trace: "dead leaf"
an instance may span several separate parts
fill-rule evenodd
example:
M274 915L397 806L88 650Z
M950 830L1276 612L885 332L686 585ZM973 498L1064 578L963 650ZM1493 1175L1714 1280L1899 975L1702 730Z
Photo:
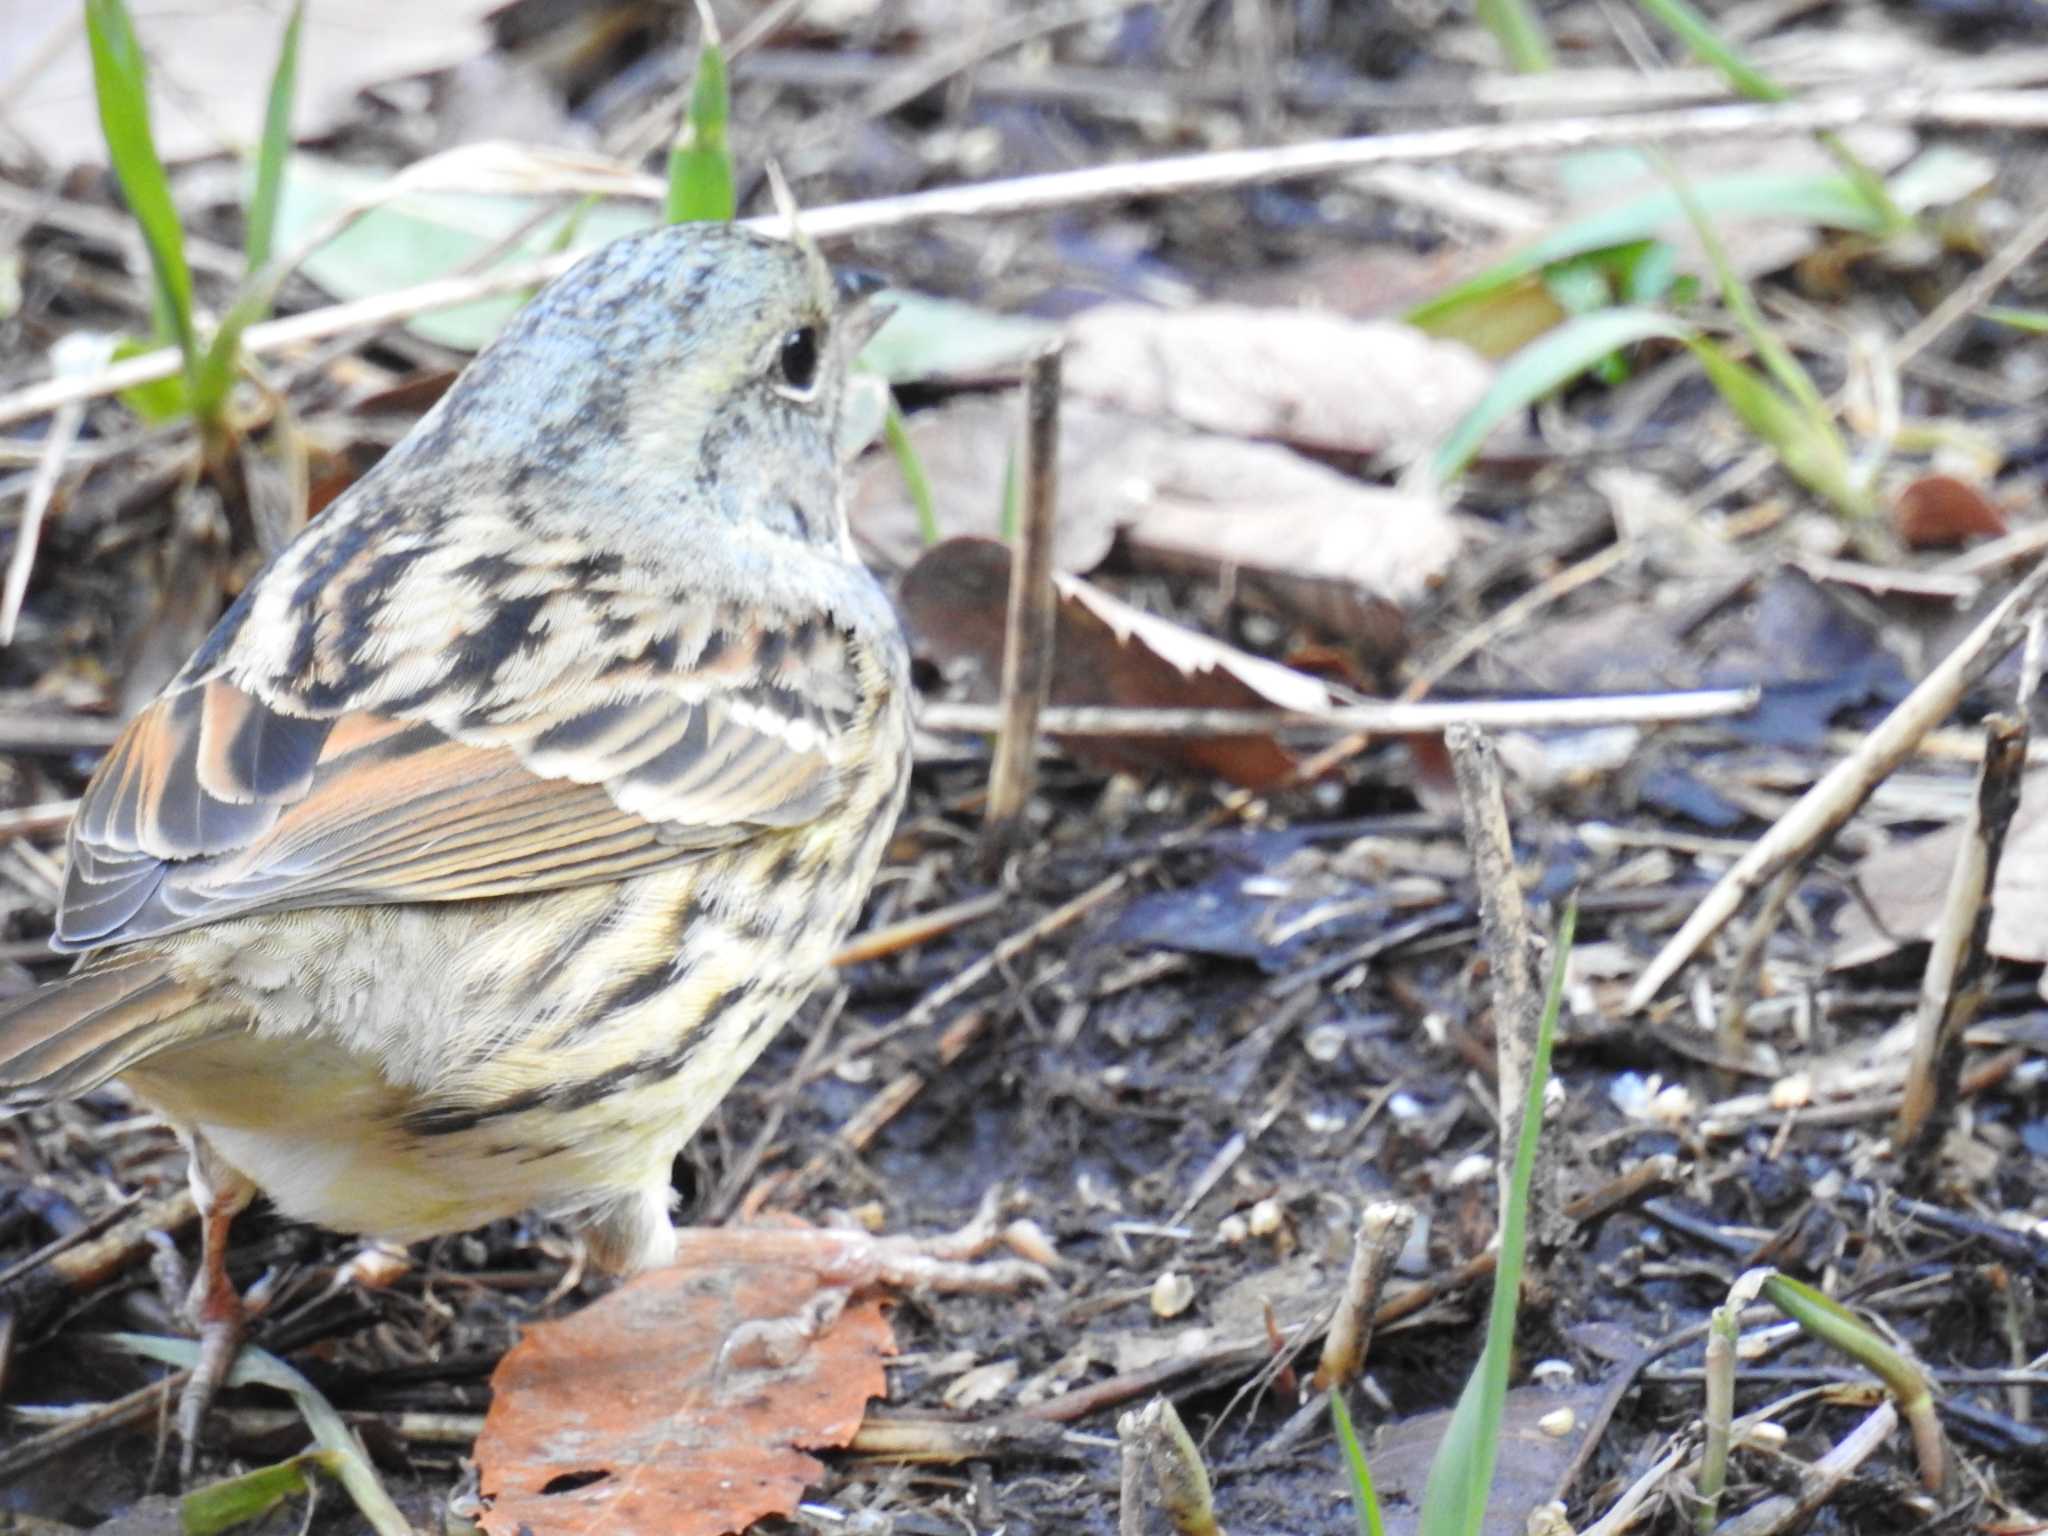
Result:
M1132 607L1076 577L1059 576L1051 704L1070 706L1278 709L1311 714L1332 706L1331 691L1317 680ZM905 577L898 596L916 648L952 673L963 673L971 698L991 702L996 696L1002 656L1010 563L1009 549L994 540L956 537L933 547ZM1078 760L1115 770L1194 772L1255 788L1269 787L1291 775L1297 757L1271 734L1197 738L1057 737Z
M1959 824L1928 835L1895 843L1865 857L1856 867L1855 878L1870 907L1853 900L1837 916L1837 938L1829 961L1830 969L1843 969L1887 958L1905 944L1931 940L1941 911L1963 828ZM1987 944L1993 956L2018 963L2048 962L2048 775L2030 774L2024 784L2021 803L2009 828L1992 895L1993 909Z
M1005 478L1021 426L1020 406L1013 394L968 396L909 417L909 437L930 485L941 535L996 536L1001 528ZM1108 553L1119 521L1140 493L1119 467L1128 434L1156 430L1120 417L1070 406L1062 410L1058 461L1059 495L1054 533L1054 563L1059 570L1081 573L1094 569ZM896 459L885 450L867 453L856 467L848 501L848 520L857 543L875 561L898 569L910 567L927 548Z
M1306 310L1210 303L1181 311L1112 304L1085 311L1068 326L1063 370L1069 393L1143 417L1172 419L1196 428L1244 438L1268 438L1326 451L1414 458L1429 450L1478 400L1491 382L1491 368L1461 343L1441 341L1397 320L1356 320Z
M134 26L152 71L152 126L160 155L167 163L238 152L254 137L263 120L270 70L282 35L284 8L267 0L220 0L198 7L185 0L129 0ZM359 0L347 6L308 6L299 57L293 128L296 139L323 137L351 119L357 93L367 86L444 69L484 53L492 39L485 19L501 0ZM20 89L9 102L9 125L58 167L105 158L80 7L30 4L0 8L0 78L18 81Z
M1604 1389L1580 1384L1560 1389L1528 1384L1509 1390L1503 1407L1497 1459L1481 1530L1488 1536L1523 1536L1530 1514L1555 1496L1560 1481L1581 1447ZM1419 1510L1431 1465L1453 1413L1447 1409L1401 1419L1382 1428L1367 1452L1376 1490L1384 1502L1386 1530L1393 1536L1408 1536L1419 1528Z
M886 1391L882 1361L895 1350L880 1300L856 1300L788 1366L752 1367L747 1361L715 1371L720 1351L741 1324L797 1317L817 1296L816 1276L785 1263L726 1262L700 1265L680 1264L646 1273L568 1318L533 1326L494 1371L492 1404L475 1452L488 1511L481 1521L490 1536L600 1528L610 1536L723 1536L770 1514L787 1515L824 1468L805 1450L846 1445L861 1424L867 1401Z
M1062 411L1054 564L1064 572L1085 573L1100 563L1121 530L1135 560L1159 569L1231 574L1244 588L1345 638L1355 649L1380 659L1399 651L1404 612L1442 578L1461 545L1459 531L1441 505L1427 498L1366 484L1279 446L1181 430L1072 401ZM978 396L912 418L910 436L931 482L940 533L993 536L1000 527L1005 475L1020 417L1014 399ZM925 548L896 462L886 453L868 455L858 469L848 507L855 539L879 560L900 567L911 565Z
M1975 484L1949 473L1928 473L1913 480L1898 492L1893 503L1894 524L1903 542L1913 548L1953 547L1981 537L2002 537L2010 530L2002 510Z

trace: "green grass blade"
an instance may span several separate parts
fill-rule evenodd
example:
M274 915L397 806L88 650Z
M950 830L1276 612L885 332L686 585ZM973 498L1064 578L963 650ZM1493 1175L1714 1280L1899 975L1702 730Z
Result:
M1480 1536L1498 1453L1501 1422L1507 1390L1527 1233L1528 1204L1555 1034L1577 919L1576 898L1568 905L1558 928L1552 971L1531 1060L1508 1198L1502 1215L1498 1257L1485 1344L1479 1364L1461 1395L1430 1470L1421 1511L1420 1529L1424 1536Z
M292 145L292 126L304 1L296 1L284 31L270 85L262 135L259 143L255 182L247 213L245 271L252 280L271 259L285 167Z
M1554 59L1546 32L1528 0L1478 0L1476 16L1500 45L1511 67L1522 73L1545 73L1554 67Z
M1710 339L1696 335L1686 342L1723 399L1748 428L1774 450L1787 472L1848 516L1863 517L1871 511L1871 497L1854 472L1841 437L1825 413L1817 415L1787 397L1754 370L1732 359Z
M1430 462L1436 483L1447 484L1461 473L1495 425L1554 391L1617 350L1648 338L1660 337L1683 342L1691 339L1692 330L1664 314L1643 308L1614 308L1574 317L1515 354L1502 366L1489 390L1446 435Z
M1344 1453L1352 1484L1353 1504L1360 1536L1384 1536L1383 1516L1368 1465L1345 1403L1340 1387L1330 1393L1329 1403L1336 1432Z
M1682 208L1706 254L1727 308L1733 314L1771 376L1803 409L1825 418L1826 409L1822 396L1801 364L1768 326L1750 288L1733 267L1717 229L1677 162L1659 148L1646 152L1672 186Z
M2048 311L2020 309L2000 306L1990 306L1980 311L1983 317L1994 322L2034 334L2048 334Z
M193 287L180 228L166 173L154 143L149 116L146 63L123 0L85 0L85 18L98 113L111 164L150 255L159 320L184 357L188 373L197 367L198 351L193 319Z
M336 1474L339 1460L330 1451L306 1452L281 1462L194 1489L183 1496L179 1503L179 1519L183 1536L213 1536L262 1517L286 1499L313 1491L309 1470Z
M915 510L921 539L927 547L939 543L940 535L931 485L909 433L906 421L892 393L889 399L884 420L884 433L887 444L896 461Z
M1669 28L1694 55L1720 72L1739 93L1754 100L1772 102L1788 100L1789 92L1748 63L1702 14L1686 0L1636 0L1640 9Z
M1409 310L1404 318L1427 331L1456 311L1563 260L1650 238L1684 218L1685 210L1676 193L1660 187L1592 213L1531 242L1492 267ZM1884 233L1884 223L1844 175L1820 173L1741 172L1701 180L1693 190L1699 205L1715 216L1795 222L1875 235Z
M243 1346L224 1384L231 1386L262 1385L288 1393L319 1447L333 1456L332 1470L377 1536L413 1536L412 1529L381 1484L359 1439L323 1395L301 1374L274 1355L253 1346ZM198 1345L191 1340L126 1333L103 1334L104 1341L135 1354L183 1368L191 1368L198 1360Z
M1778 102L1790 99L1790 92L1748 62L1688 0L1636 0L1639 8L1667 26L1695 56L1721 72L1737 92L1756 101ZM1899 230L1911 223L1888 194L1884 181L1863 162L1835 132L1823 131L1815 136L1836 161L1857 192L1879 217L1887 233Z
M664 211L668 222L704 221L723 222L733 220L737 206L735 184L727 137L730 103L727 69L723 46L708 10L700 7L705 24L685 120L669 156Z

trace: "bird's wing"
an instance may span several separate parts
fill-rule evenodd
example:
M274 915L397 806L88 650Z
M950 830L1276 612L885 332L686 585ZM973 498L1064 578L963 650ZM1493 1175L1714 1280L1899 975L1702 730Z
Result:
M848 634L823 621L748 627L736 613L725 627L696 623L694 653L597 665L588 648L555 647L559 659L487 703L443 689L360 708L362 691L322 708L305 687L269 689L238 666L235 636L209 671L186 675L129 725L87 787L71 831L70 862L54 940L61 949L94 949L240 915L316 906L460 900L586 884L648 870L757 833L811 821L831 804L863 690L863 657Z

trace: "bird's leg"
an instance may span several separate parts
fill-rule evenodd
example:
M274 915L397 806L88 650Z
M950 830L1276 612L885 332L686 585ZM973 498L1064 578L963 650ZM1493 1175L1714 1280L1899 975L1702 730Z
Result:
M204 1142L195 1138L190 1143L189 1177L201 1218L201 1263L185 1302L186 1317L198 1336L199 1353L180 1399L177 1421L181 1442L180 1473L188 1484L193 1474L200 1429L209 1405L231 1369L242 1342L248 1312L226 1269L228 1236L233 1218L251 1202L256 1190L249 1181L218 1158Z

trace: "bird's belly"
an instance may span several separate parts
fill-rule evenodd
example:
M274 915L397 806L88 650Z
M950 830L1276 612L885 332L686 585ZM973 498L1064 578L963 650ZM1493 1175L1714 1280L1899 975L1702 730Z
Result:
M226 1162L254 1182L285 1215L339 1230L403 1243L466 1228L531 1209L565 1213L612 1199L662 1179L681 1139L669 1103L626 1100L605 1105L605 1115L552 1116L543 1124L504 1124L444 1137L419 1136L405 1130L407 1119L433 1107L415 1091L391 1084L373 1060L315 1039L287 1042L243 1035L218 1038L158 1057L128 1076L129 1085L174 1123L204 1139Z

